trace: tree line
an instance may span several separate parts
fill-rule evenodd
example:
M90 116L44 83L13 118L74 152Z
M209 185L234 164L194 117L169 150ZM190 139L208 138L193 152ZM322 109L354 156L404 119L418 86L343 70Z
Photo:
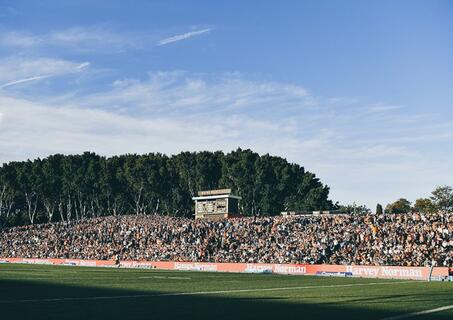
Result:
M158 153L151 153L143 155L131 154L109 157L105 157L89 152L78 155L68 155L56 154L43 159L4 163L0 169L0 226L20 225L56 221L69 221L109 215L140 214L158 214L189 217L193 216L193 203L191 198L200 190L223 188L231 188L234 194L241 196L240 212L245 215L276 215L283 211L300 211L323 210L332 208L332 202L328 199L329 187L321 183L315 175L307 171L300 165L288 162L284 159L266 154L261 156L253 151L239 149L230 153L216 152L184 152L171 156Z
M415 200L414 204L405 198L401 198L392 203L387 204L384 210L381 204L377 204L376 211L377 214L388 213L400 213L417 212L422 213L445 212L453 212L453 187L445 185L436 187L432 192L430 197L424 198L420 198Z

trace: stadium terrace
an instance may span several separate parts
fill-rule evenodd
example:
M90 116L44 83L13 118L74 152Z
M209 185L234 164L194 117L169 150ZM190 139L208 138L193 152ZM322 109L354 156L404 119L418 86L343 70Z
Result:
M381 266L428 266L453 267L453 213L439 213L426 215L417 213L372 215L342 215L267 217L250 217L216 220L191 219L154 215L111 216L85 220L14 227L3 230L0 239L0 257L85 259L108 260L173 261L178 262L210 262L331 264ZM399 272L389 268L387 272Z

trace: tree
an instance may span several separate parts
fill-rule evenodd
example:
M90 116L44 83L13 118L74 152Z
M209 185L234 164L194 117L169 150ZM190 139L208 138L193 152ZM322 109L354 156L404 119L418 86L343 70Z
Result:
M355 202L351 205L337 205L337 209L341 211L342 212L350 214L367 214L371 213L371 210L365 205L357 205Z
M376 207L376 214L378 215L382 215L383 213L383 209L382 205L378 203Z
M12 191L7 185L0 185L0 227L9 220L10 215L12 212L13 207L14 203L14 199Z
M393 203L387 205L386 208L386 212L391 213L407 213L411 211L411 204L407 199L401 198L399 199Z
M37 159L36 161L32 162L29 160L26 162L20 164L17 168L18 174L17 173L18 180L18 184L21 192L25 200L23 204L26 209L28 219L31 224L34 224L37 215L39 195L37 191L41 189L40 186L41 178L39 174L39 169L41 164L41 160Z
M41 190L39 190L43 203L48 221L49 223L53 217L58 204L62 186L61 183L61 162L64 156L60 155L55 155L43 160L42 170L40 174L42 178Z
M434 205L430 199L428 198L420 198L416 200L414 204L413 209L414 212L425 213L431 213L435 211L436 210Z
M223 158L222 169L222 177L220 183L223 187L229 187L243 199L240 202L240 212L245 215L259 215L264 213L269 214L268 212L264 212L259 206L260 199L257 191L256 178L256 167L255 163L260 156L248 149L244 150L238 149L228 154Z
M129 205L134 211L137 215L146 213L147 204L144 198L144 190L147 183L147 179L146 162L142 157L138 157L135 155L128 155L126 162L126 166L125 173L129 188L129 192L132 196L133 202Z
M453 211L453 188L445 185L446 186L440 186L435 189L432 193L431 199L436 209L444 212L448 212Z

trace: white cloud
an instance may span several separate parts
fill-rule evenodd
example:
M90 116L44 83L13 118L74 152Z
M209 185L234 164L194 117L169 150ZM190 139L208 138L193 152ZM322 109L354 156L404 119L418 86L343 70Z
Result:
M239 146L248 147L254 147L264 153L263 147L268 139L275 139L278 133L283 132L280 124L262 120L258 120L244 116L209 117L201 115L193 117L190 122L182 118L178 119L159 117L138 118L102 110L93 110L86 108L76 108L68 106L60 107L49 106L21 99L5 97L0 97L0 111L4 116L4 121L0 129L0 146L3 152L8 155L0 161L16 160L45 155L58 152L68 153L81 152L85 150L92 150L105 154L120 154L128 152L136 152L141 153L155 151L173 153L183 150L201 150L234 149Z
M137 45L135 39L129 35L123 34L109 30L110 29L100 26L93 26L91 27L76 27L52 32L46 36L50 44L61 46L69 46L80 51L94 51L104 48L115 51L121 51L127 48L133 47Z
M385 112L398 110L402 108L402 106L396 105L395 105L376 104L367 108L366 111L369 113L380 113Z
M169 44L175 42L188 39L192 37L197 36L211 32L212 31L211 27L206 29L199 30L188 32L183 34L177 35L163 39L157 42L157 46L161 46Z
M31 47L36 46L41 44L43 40L41 37L21 32L3 32L1 36L0 37L0 44L4 46L19 47Z
M145 36L139 36L112 31L110 28L102 26L93 26L89 27L76 27L39 34L21 31L5 31L0 34L0 45L5 47L20 48L30 50L34 48L40 48L48 50L50 48L68 48L72 51L85 52L101 52L105 53L120 52L128 48L132 48L140 46Z
M181 115L187 116L195 112L206 114L217 114L227 112L232 113L252 111L256 113L275 113L284 112L289 106L299 112L304 109L311 109L311 97L304 87L288 84L275 82L250 80L238 74L221 75L216 77L205 75L190 74L183 72L158 72L150 74L149 80L141 81L130 79L118 80L114 82L111 90L100 92L80 98L77 102L87 107L106 108L119 111L123 110L127 113ZM274 107L278 105L281 110Z

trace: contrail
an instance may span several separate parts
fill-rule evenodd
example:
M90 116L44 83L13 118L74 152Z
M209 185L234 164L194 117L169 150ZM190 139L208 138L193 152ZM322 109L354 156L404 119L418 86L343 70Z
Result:
M81 70L84 69L90 65L90 62L86 62L82 63L76 67L77 70Z
M160 40L157 44L157 46L160 46L179 41L183 40L199 35L206 33L208 33L213 30L211 28L207 28L202 30L194 31L186 33L180 35L176 35L171 37Z
M39 75L27 78L20 79L9 82L0 86L0 89L14 85L43 79L62 74L63 73L56 73L52 74L47 74ZM77 72L81 71L90 65L90 62L84 62L75 67L76 68L72 71L68 72L69 73Z
M47 78L52 76L52 74L48 74L46 75L40 75L28 78L25 78L12 81L7 83L0 86L0 88L3 88L18 84L28 82L42 79Z

